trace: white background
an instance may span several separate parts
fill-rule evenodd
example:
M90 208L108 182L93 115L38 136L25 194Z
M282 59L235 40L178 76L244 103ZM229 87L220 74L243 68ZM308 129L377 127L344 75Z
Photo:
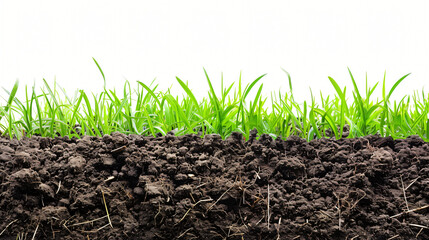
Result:
M315 92L334 93L327 77L332 77L350 89L352 85L347 70L349 66L363 91L366 71L370 85L382 80L386 69L388 86L407 73L412 72L393 97L398 98L422 89L429 78L429 5L426 0L401 1L385 0L355 1L279 1L219 0L213 1L191 0L121 1L82 1L0 0L0 86L10 89L17 78L23 88L24 84L41 86L42 78L53 84L54 79L72 95L77 88L83 89L97 93L103 88L103 80L91 57L97 59L107 77L107 87L121 89L126 79L133 83L139 80L149 84L156 77L163 91L173 84L173 94L182 95L180 87L175 80L175 76L188 80L198 99L205 96L208 89L203 70L204 66L219 91L221 71L227 84L237 81L241 70L243 74L243 80L246 84L265 72L269 74L263 79L265 96L269 96L270 91L288 90L287 77L281 67L290 72L293 81L295 97L309 100L309 86ZM380 96L382 88L378 88L375 95ZM1 88L0 97L7 97Z

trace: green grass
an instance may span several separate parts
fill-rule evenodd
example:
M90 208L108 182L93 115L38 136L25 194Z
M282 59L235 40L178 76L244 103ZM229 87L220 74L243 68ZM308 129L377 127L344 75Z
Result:
M235 131L241 132L247 140L250 130L256 128L259 133L267 133L274 137L280 136L284 138L295 134L308 140L332 136L338 139L342 137L352 138L373 134L402 138L412 135L418 135L426 141L429 141L429 96L422 91L404 97L399 101L390 101L395 90L409 74L397 80L393 86L388 88L384 77L381 88L382 99L371 99L372 94L377 90L378 83L370 87L366 79L366 87L363 91L357 87L356 81L349 69L350 78L353 85L351 96L347 95L346 88L341 86L331 76L327 79L337 94L324 97L321 92L317 100L310 89L311 99L299 103L294 100L291 77L286 71L290 92L272 92L270 100L262 94L264 74L242 87L241 74L237 82L225 87L222 78L220 92L215 91L208 73L203 69L209 88L208 97L198 101L187 83L176 77L178 83L185 93L182 98L171 94L171 89L160 91L155 83L148 84L138 81L135 89L127 80L121 92L106 88L106 79L100 65L94 60L104 80L104 90L98 94L88 93L80 89L71 97L55 83L52 87L43 78L43 86L38 90L33 86L30 90L25 85L25 100L16 98L19 86L17 81L10 91L6 89L3 97L6 104L0 107L0 130L3 135L19 138L34 135L50 137L60 136L79 137L83 135L100 136L117 131L127 134L154 135L158 133L164 135L173 130L178 135L201 132L202 135L216 133L225 138ZM347 124L350 130L346 133L342 131ZM255 96L249 99L251 91Z

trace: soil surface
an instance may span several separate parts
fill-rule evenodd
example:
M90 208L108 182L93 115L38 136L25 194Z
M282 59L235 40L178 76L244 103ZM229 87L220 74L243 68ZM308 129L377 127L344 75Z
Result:
M235 133L224 141L217 135L208 135L202 138L197 135L149 137L116 133L99 138L86 136L81 139L32 137L20 140L0 138L0 239L231 239L429 239L429 145L415 135L403 140L394 140L389 137L369 136L362 138L337 140L322 139L309 142L297 137L290 137L285 141L262 134L258 140L256 130L251 136L246 142L241 134Z

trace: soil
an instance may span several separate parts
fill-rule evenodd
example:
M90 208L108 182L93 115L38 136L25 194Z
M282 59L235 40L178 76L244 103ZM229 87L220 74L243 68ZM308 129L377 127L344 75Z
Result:
M32 137L19 140L0 137L0 239L261 239L429 239L429 145L417 136L411 136L406 139L394 140L390 137L369 136L355 139L322 139L309 142L297 137L290 137L286 140L274 139L264 134L257 139L257 131L253 131L247 142L236 132L224 141L219 135L207 135L202 138L197 135L147 137L114 133L101 138L85 136L81 139Z

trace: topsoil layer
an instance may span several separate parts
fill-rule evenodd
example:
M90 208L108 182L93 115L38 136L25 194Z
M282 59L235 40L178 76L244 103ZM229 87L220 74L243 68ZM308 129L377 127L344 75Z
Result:
M236 132L223 142L219 135L208 135L201 139L198 135L147 137L116 133L99 138L86 136L82 140L63 138L54 139L35 137L18 140L0 139L0 239L356 239L429 239L429 145L415 135L403 140L373 136L361 138L336 140L324 139L308 142L297 137L291 137L284 141L263 135L257 141L255 131L247 142Z

